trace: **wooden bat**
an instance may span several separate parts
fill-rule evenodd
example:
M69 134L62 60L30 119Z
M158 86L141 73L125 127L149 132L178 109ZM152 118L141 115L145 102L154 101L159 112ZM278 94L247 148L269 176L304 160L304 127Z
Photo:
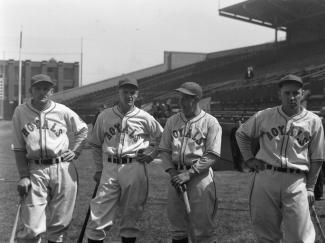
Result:
M11 237L10 238L9 243L15 243L15 237L17 229L18 222L20 214L21 202L21 200L18 205L17 211L15 219L13 228L11 233Z
M89 205L87 213L80 233L79 236L77 243L82 243L83 241L83 239L86 228L90 215L90 205ZM94 190L92 197L92 199L96 196L99 184L100 183L97 183Z
M194 234L194 229L190 216L191 210L190 206L187 192L186 187L185 185L181 187L182 197L183 195L183 200L185 205L186 213L188 221L189 229L189 236L192 243L196 243L195 232Z
M325 243L325 235L323 230L318 216L315 209L314 205L312 205L311 208L312 216L314 216L314 219L315 217L317 227L321 234L322 242Z

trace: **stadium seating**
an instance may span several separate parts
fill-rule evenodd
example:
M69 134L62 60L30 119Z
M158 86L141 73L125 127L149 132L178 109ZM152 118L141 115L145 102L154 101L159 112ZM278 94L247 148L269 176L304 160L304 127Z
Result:
M288 73L294 73L303 77L306 83L306 87L311 92L309 104L309 109L316 110L325 105L324 100L325 58L325 47L321 41L293 45L290 45L286 42L282 42L277 45L265 44L265 50L259 46L258 51L235 53L229 56L217 57L212 56L205 61L168 71L160 74L147 77L139 80L139 86L141 99L143 104L159 100L170 98L174 96L173 89L177 88L181 83L188 81L194 81L200 83L204 90L205 97L211 97L211 113L220 119L232 121L243 120L253 113L261 109L279 104L277 82L280 78ZM117 99L117 88L115 86L69 100L65 103L76 111L82 116L91 116L95 114L98 107L104 104L111 105L115 103ZM245 79L244 73L248 65L254 66L255 77L252 79ZM172 104L173 107L178 104Z

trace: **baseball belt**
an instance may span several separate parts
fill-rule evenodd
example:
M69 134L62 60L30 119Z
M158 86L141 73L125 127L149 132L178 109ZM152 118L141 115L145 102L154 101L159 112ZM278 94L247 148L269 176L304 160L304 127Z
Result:
M192 167L189 165L180 165L176 168L179 170L188 170Z
M307 172L302 170L291 168L287 168L275 167L271 165L267 164L265 168L269 170L272 170L280 172L292 173L299 174L306 174Z
M120 164L125 164L132 163L133 158L126 157L122 158L120 158L112 157L114 158L108 157L107 161L111 163Z
M40 165L40 164L47 165L56 164L63 161L63 158L61 157L56 157L58 158L44 159L37 159L29 160L30 162Z

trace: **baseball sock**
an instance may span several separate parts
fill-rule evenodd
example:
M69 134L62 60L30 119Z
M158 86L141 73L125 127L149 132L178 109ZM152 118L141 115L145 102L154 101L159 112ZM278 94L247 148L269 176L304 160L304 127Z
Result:
M136 238L135 237L131 238L121 237L122 239L122 243L135 243L136 242Z
M184 239L177 240L173 239L172 242L173 243L188 243L188 238L184 238Z
M88 238L88 243L102 243L105 241L101 240L93 240Z

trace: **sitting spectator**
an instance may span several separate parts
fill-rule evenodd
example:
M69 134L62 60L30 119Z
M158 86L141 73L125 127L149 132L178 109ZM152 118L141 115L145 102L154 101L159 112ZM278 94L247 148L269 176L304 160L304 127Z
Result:
M248 66L250 67L247 67L247 69L245 73L245 78L246 80L251 79L255 78L254 77L254 70L252 66Z

